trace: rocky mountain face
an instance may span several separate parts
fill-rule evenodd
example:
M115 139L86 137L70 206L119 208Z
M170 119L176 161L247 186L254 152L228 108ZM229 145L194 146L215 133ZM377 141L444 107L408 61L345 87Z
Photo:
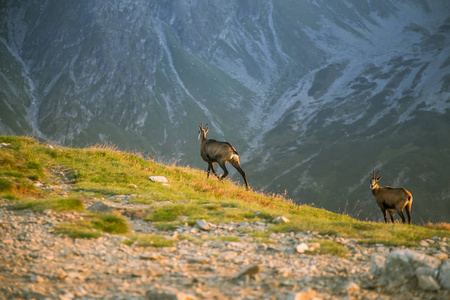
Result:
M34 134L62 144L80 146L97 143L113 143L125 149L147 152L166 161L176 160L197 167L206 167L199 155L196 126L202 121L211 125L208 137L232 142L241 155L241 162L253 188L277 192L286 191L293 200L347 213L363 219L378 220L381 214L370 191L368 178L373 169L381 169L381 185L404 186L413 194L413 221L450 221L450 175L446 168L450 163L450 8L449 1L229 1L223 2L187 1L5 1L0 8L0 134Z

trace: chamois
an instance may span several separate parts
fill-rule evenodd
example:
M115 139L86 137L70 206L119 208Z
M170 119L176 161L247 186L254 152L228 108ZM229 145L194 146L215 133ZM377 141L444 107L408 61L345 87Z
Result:
M406 211L408 218L409 225L411 222L411 207L413 198L411 193L404 188L392 188L388 186L382 187L378 186L378 181L382 178L378 176L380 169L375 176L374 169L373 172L370 176L370 185L372 192L376 199L376 201L382 212L384 217L385 223L387 223L387 215L386 210L390 214L392 223L394 223L394 219L393 210L395 209L401 218L403 223L405 223L405 217L402 210L406 207Z
M209 179L210 171L222 181L229 173L225 165L226 161L227 162L231 163L236 170L241 174L245 182L246 189L249 189L246 173L242 169L240 165L239 159L239 155L234 147L230 143L217 141L213 139L207 139L206 135L209 130L206 124L204 129L202 122L199 127L199 134L198 139L200 143L200 153L203 160L208 163L207 176ZM220 177L216 172L214 168L214 163L218 163L225 173Z

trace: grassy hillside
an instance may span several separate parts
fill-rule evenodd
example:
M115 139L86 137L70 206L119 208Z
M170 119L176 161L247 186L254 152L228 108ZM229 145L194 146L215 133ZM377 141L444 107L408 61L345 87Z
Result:
M147 208L124 214L153 223L157 228L170 231L185 223L192 225L200 218L215 223L240 222L270 222L281 215L287 217L292 222L271 226L268 230L278 232L316 231L322 234L337 235L359 239L363 243L380 243L390 245L415 246L418 241L435 236L450 236L448 231L421 226L397 224L386 224L358 221L347 216L304 205L298 206L281 195L268 195L260 192L248 191L239 183L228 181L220 182L215 178L206 179L205 172L195 169L159 164L150 159L143 159L141 155L118 151L109 147L97 146L81 149L54 147L27 137L0 136L0 143L10 144L0 148L0 198L10 200L15 209L32 209L39 213L50 209L54 211L74 210L83 212L86 217L81 221L69 224L57 224L56 233L68 234L74 237L96 238L106 232L126 235L132 242L139 238L144 241L148 238L144 235L137 237L131 234L126 217L120 213L91 213L86 208L86 203L96 201L147 204ZM164 175L169 181L169 185L151 182L149 176Z

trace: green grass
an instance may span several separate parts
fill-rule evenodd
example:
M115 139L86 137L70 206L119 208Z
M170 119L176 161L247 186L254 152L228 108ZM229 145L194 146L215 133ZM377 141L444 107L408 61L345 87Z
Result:
M137 235L132 235L128 236L128 238L124 243L128 245L134 244L135 245L139 247L173 247L175 244L175 240L168 239L162 236L156 235L148 235L141 234Z
M273 244L277 242L271 239L270 240L269 234L268 232L256 231L252 231L250 235L252 236L253 240L253 242L258 243Z
M60 223L55 226L55 232L59 234L63 234L67 235L72 238L77 239L75 238L86 239L94 239L99 237L103 234L102 233L93 229L91 225L83 223L79 224Z
M62 198L60 199L52 199L48 200L46 199L17 201L11 208L16 210L25 209L31 209L36 212L42 212L48 209L59 212L68 211L84 211L84 206L81 200L76 198Z
M94 228L100 231L105 232L112 234L124 234L129 233L130 229L128 224L124 218L116 214L112 213L106 214L99 214L91 220L91 222Z
M340 244L336 242L327 240L310 240L309 243L319 243L320 247L309 252L308 253L324 255L328 255L327 254L340 257L346 257L348 250L346 249Z
M73 223L60 223L55 226L55 233L66 234L73 238L96 238L100 237L104 233L117 234L124 235L129 233L130 229L129 225L124 218L120 216L113 213L109 213L105 214L91 214L86 218L80 221L77 221Z
M59 147L50 148L31 138L25 137L0 136L0 142L10 143L12 145L0 149L0 198L11 201L14 209L30 209L39 212L49 209L56 211L84 211L81 199L90 198L107 201L109 196L134 194L129 203L149 204L149 208L140 218L152 223L157 228L169 231L175 230L176 226L187 223L192 226L198 218L214 223L243 222L270 222L277 217L284 216L290 219L290 223L274 225L268 228L269 232L292 232L315 231L324 234L355 238L362 243L375 244L414 246L421 240L439 236L450 237L450 233L445 226L424 226L396 224L389 224L358 221L348 216L334 213L306 205L298 206L282 195L248 191L242 186L227 180L220 182L215 178L206 179L204 171L172 165L159 164L151 159L145 159L138 155L99 145L82 149ZM64 233L73 237L94 238L100 236L105 232L113 234L129 234L129 226L123 217L112 214L100 215L87 213L85 220L71 224L60 224L54 229L58 233ZM151 182L148 177L153 175L163 175L169 180L169 186ZM256 242L267 243L272 242L267 235L252 232L252 239ZM60 196L62 187L57 186L62 183L71 185L72 190L63 192L69 195L65 198ZM52 185L52 189L37 189L36 184ZM135 239L142 245L146 244L144 235ZM164 245L164 241L149 240L155 245Z

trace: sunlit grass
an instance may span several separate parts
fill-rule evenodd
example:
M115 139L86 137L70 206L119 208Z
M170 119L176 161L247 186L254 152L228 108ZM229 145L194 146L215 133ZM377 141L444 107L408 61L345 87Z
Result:
M106 214L91 214L82 220L75 221L72 223L60 223L55 226L55 232L57 233L66 234L73 238L96 238L100 237L103 233L116 234L124 235L129 233L130 229L129 225L126 220L122 217L113 213Z
M20 210L21 209L31 209L37 212L42 212L48 209L58 212L69 211L84 211L84 206L81 200L76 198L61 198L59 199L42 199L22 200L17 202L16 204L12 206L12 209Z
M348 254L348 250L340 244L336 242L327 240L310 240L309 243L319 243L321 247L318 247L312 251L308 251L307 253L317 254L324 255L331 255L340 257L344 257Z
M316 231L323 234L357 238L361 243L414 246L421 240L438 236L450 236L447 225L425 225L425 226L377 223L358 221L347 216L305 205L297 206L284 195L247 191L242 185L228 180L220 181L213 177L207 179L204 171L191 168L160 164L136 154L120 151L113 147L101 145L80 149L60 147L49 147L30 138L20 137L0 136L0 142L11 143L9 147L2 148L0 152L0 197L15 202L15 209L28 208L38 212L48 209L56 211L83 210L80 198L108 199L112 196L134 194L128 202L149 205L141 218L151 223L156 228L172 232L181 224L195 225L195 220L204 219L213 223L244 222L264 222L269 223L279 216L286 216L292 222L268 227L268 232L293 232ZM130 229L125 219L117 215L90 215L84 221L69 225L58 225L56 232L65 232L72 236L98 236L105 232L116 234L128 234ZM69 198L65 199L55 194L60 183L70 184ZM166 176L170 185L151 182L148 177L154 175ZM271 242L268 236L251 236L255 242ZM55 188L44 190L35 187L36 183L56 186Z
M176 241L171 239L168 239L162 236L157 235L139 234L136 234L128 236L128 238L124 243L128 245L135 245L139 247L172 247L174 246Z

